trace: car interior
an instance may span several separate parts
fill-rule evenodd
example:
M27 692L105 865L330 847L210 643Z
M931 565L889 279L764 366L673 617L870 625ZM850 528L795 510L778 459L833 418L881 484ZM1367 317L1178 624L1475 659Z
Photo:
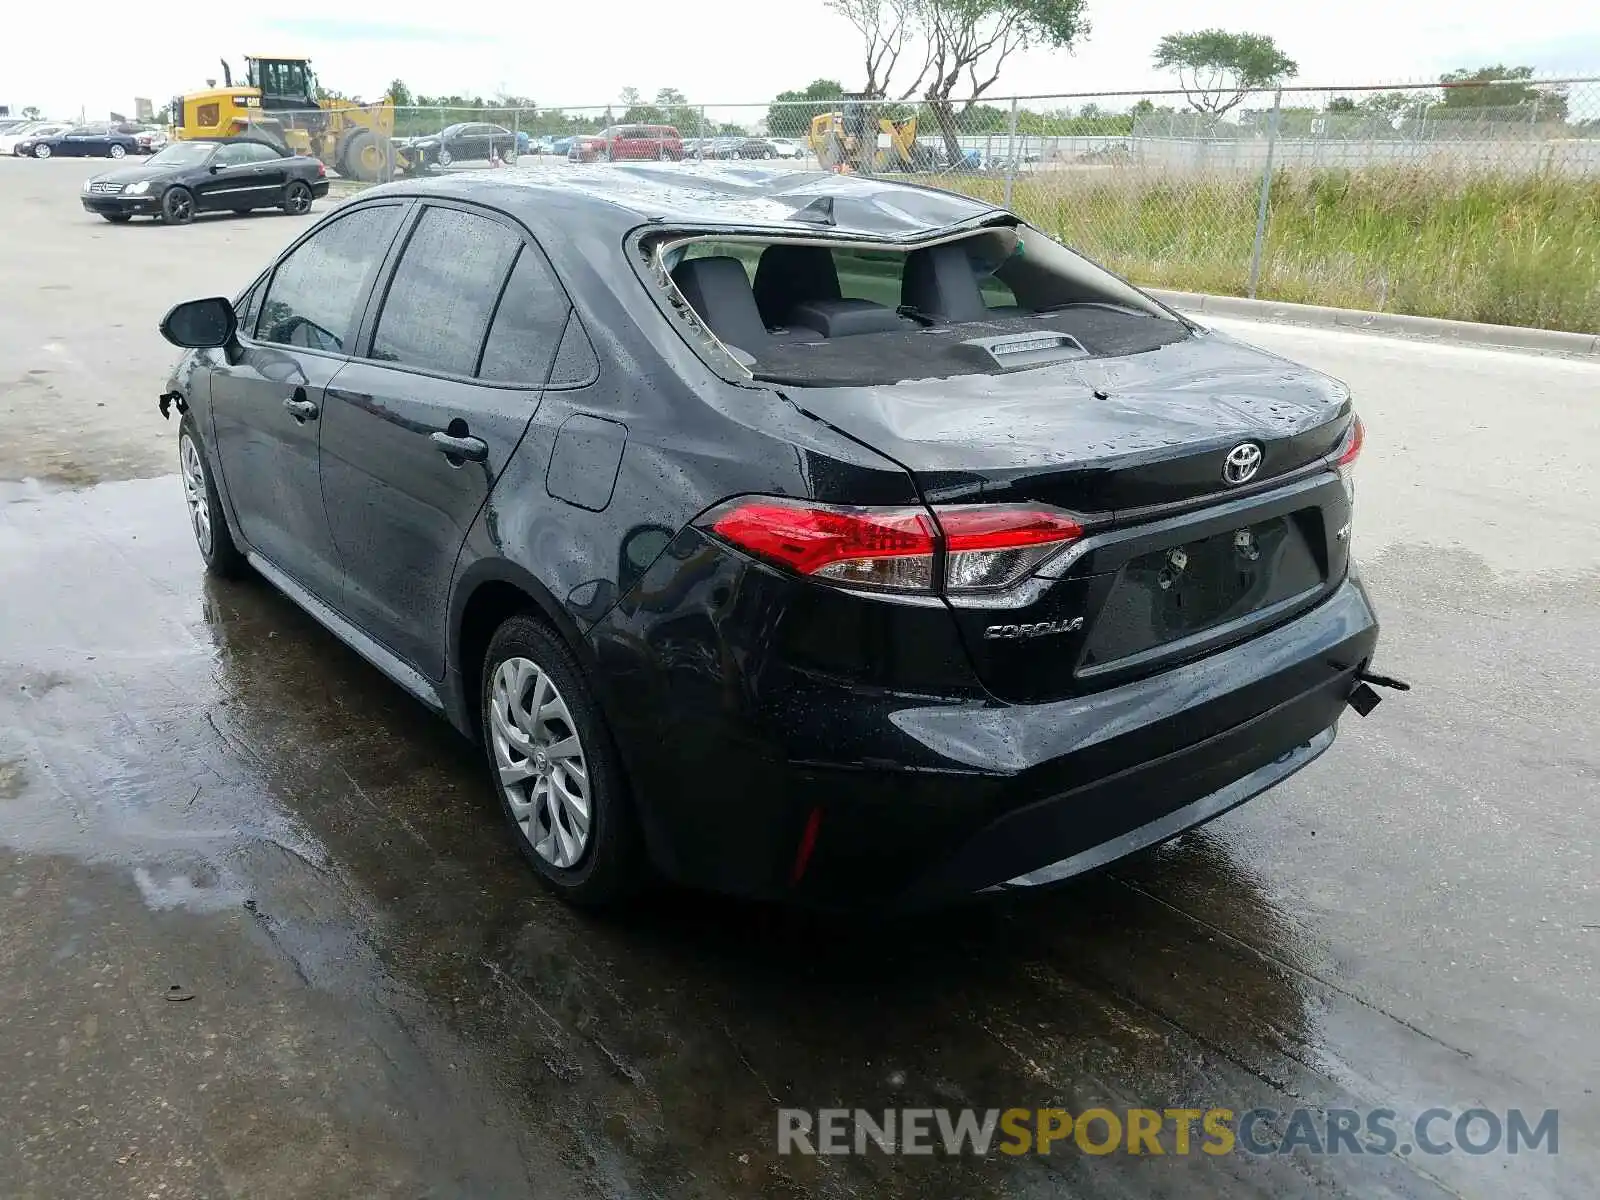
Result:
M1191 334L1187 325L1128 285L1029 229L997 228L914 248L886 247L880 244L747 238L682 240L662 248L661 262L680 300L726 353L757 379L815 386L863 385L921 378L1000 373L1079 358L1138 353L1183 340Z

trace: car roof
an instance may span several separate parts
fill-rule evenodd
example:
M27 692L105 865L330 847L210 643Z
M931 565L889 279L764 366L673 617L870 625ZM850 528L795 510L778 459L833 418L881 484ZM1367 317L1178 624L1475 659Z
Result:
M428 195L487 203L505 209L535 229L558 223L567 231L574 220L630 228L645 221L680 227L736 228L797 234L914 239L999 211L993 205L939 189L874 177L846 176L826 172L764 169L746 166L611 164L572 167L559 173L529 168L514 168L493 172L493 179L466 172L438 178L401 181L370 190L363 195ZM832 224L817 220L820 210L831 206ZM809 208L809 220L795 217Z

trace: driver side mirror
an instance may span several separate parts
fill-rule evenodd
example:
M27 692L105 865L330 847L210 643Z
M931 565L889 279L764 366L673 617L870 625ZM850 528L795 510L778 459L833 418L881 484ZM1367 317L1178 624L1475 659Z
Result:
M180 303L169 310L162 320L159 327L164 338L175 346L186 348L214 348L226 346L233 341L237 330L237 317L229 300L220 296Z

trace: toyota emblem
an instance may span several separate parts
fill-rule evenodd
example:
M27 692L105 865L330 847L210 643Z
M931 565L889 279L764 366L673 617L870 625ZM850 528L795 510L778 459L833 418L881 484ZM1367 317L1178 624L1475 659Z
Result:
M1232 448L1225 458L1222 475L1225 482L1231 486L1241 485L1251 480L1258 472L1263 456L1262 448L1254 442L1244 442Z

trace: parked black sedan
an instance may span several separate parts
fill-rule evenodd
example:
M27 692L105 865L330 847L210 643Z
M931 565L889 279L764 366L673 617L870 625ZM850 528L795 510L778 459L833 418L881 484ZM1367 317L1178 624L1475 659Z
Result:
M114 223L125 223L137 215L150 215L168 224L187 224L198 212L229 211L242 214L258 208L276 207L294 216L309 213L314 199L327 194L328 182L325 165L316 158L294 155L262 141L241 138L175 142L141 163L114 169L85 181L80 199L84 208Z
M518 137L515 132L494 124L477 122L453 124L435 134L403 139L399 143L406 151L414 170L431 166L448 167L457 163L473 161L486 162L496 158L505 162L515 162L518 150Z
M516 844L546 882L573 902L607 901L656 873L698 886L818 905L915 905L972 892L1052 885L1180 833L1279 783L1327 750L1347 704L1368 712L1378 623L1349 556L1354 467L1364 439L1347 388L1333 379L1194 324L1000 208L933 189L795 170L701 170L691 187L654 167L576 167L390 183L343 205L281 254L237 299L195 299L168 312L161 329L185 354L160 401L180 413L177 454L192 528L207 568L227 575L249 564L393 680L478 743Z
M42 137L25 139L16 146L17 155L44 159L55 157L107 157L117 159L140 153L141 148L136 133L119 127L90 125L75 127L66 131Z

